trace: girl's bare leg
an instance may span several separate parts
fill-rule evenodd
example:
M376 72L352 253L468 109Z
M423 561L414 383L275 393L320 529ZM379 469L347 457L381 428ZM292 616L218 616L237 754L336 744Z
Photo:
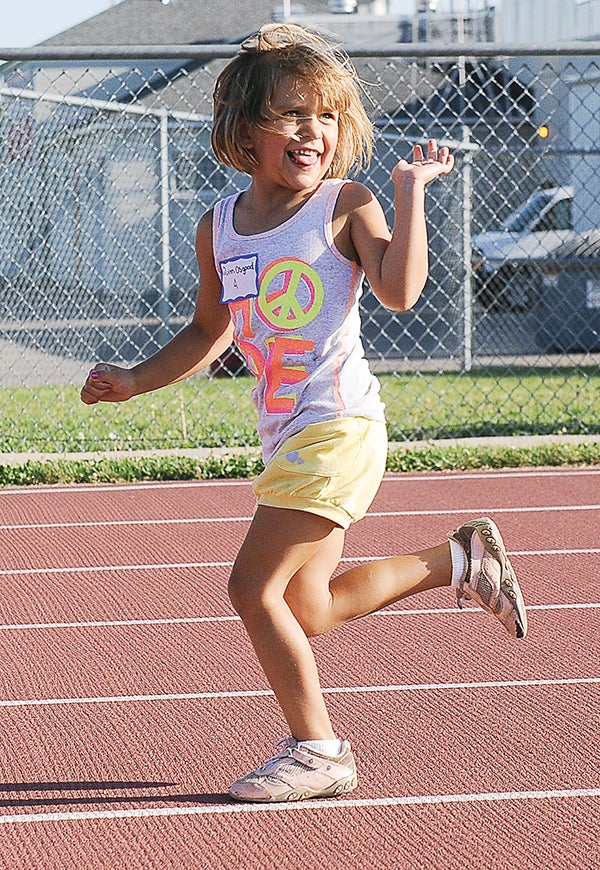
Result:
M343 539L331 534L337 527L331 521L305 512L259 506L233 568L229 583L229 594L233 605L241 617L268 680L275 693L293 736L297 739L330 739L335 737L323 698L313 653L305 632L284 598L285 591L291 579L305 563L314 561L315 569L321 571L321 584L326 588L330 576L340 558Z
M310 563L302 568L289 584L286 597L296 616L309 636L326 633L338 626L412 595L451 584L452 565L449 544L447 540L440 545L415 553L363 563L337 576L324 588L310 571Z
M341 555L344 539L344 531L328 519L305 512L259 506L233 568L229 586L230 599L242 619L267 678L276 695L293 736L298 740L330 739L335 736L323 698L314 656L307 635L323 633L334 627L413 593L449 583L451 569L448 543L422 553L371 562L350 570L329 582Z

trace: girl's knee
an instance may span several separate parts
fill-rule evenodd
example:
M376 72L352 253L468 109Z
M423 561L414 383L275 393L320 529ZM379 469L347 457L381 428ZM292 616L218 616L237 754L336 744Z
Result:
M229 599L234 609L239 616L246 608L246 602L249 600L248 589L249 584L238 574L234 570L229 577L227 590Z
M283 602L283 593L278 591L276 582L269 580L261 580L245 571L239 571L234 568L228 582L228 597L233 607L239 616L243 618L257 613L263 613L270 610Z
M257 582L255 578L250 577L247 572L239 571L234 568L228 582L228 597L235 611L245 622L253 622L255 619L270 613L274 613L282 606L290 610L306 635L310 637L325 633L330 629L328 609L323 601L315 601L305 590L296 588L293 583L283 591L276 582Z

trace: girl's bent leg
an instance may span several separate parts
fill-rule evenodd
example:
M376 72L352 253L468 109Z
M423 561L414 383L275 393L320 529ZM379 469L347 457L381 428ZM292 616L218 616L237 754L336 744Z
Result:
M331 612L332 627L367 614L412 595L451 584L452 566L449 541L431 548L412 554L389 558L362 564L334 578L330 585L332 599Z
M448 542L419 553L365 563L329 581L342 553L344 531L329 520L306 512L259 506L234 566L229 585L230 599L245 625L259 660L279 702L292 734L297 740L332 739L334 734L323 698L314 656L307 636L324 633L348 621L367 614L409 595L451 583L451 560Z
M450 544L446 541L438 546L412 554L366 562L338 575L324 588L320 580L320 588L314 588L315 580L311 570L312 562L307 563L290 582L286 595L292 610L309 636L325 633L349 621L368 614L408 596L450 584L452 571Z

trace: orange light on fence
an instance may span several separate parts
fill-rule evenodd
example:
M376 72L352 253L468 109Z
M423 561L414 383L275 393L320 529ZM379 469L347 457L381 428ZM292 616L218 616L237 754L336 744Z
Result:
M542 123L537 129L537 133L539 137L543 139L547 139L550 135L550 131L548 125Z

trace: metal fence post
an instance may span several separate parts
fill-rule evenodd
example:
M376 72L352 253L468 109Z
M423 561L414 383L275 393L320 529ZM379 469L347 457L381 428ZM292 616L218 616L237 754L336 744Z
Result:
M473 328L471 265L471 198L472 194L471 161L469 148L470 140L470 130L465 118L466 110L465 90L466 86L466 57L462 54L458 59L458 78L462 127L463 163L462 180L463 184L462 207L462 235L463 243L462 248L463 270L462 298L463 310L463 356L462 367L464 371L470 371L472 367L472 350ZM464 43L464 30L459 35L459 42Z
M470 128L465 124L462 129L463 158L462 179L463 186L462 207L462 232L463 244L462 248L463 266L462 302L463 306L463 357L462 366L464 371L470 371L472 367L473 347L473 303L472 280L471 251L472 187L472 155L469 147L470 141Z
M171 335L171 328L170 324L171 314L170 292L171 276L170 251L170 218L169 199L170 195L169 182L169 120L167 109L160 111L160 139L159 160L160 194L161 244L161 292L158 304L158 315L161 322L159 337L161 343L167 342Z

